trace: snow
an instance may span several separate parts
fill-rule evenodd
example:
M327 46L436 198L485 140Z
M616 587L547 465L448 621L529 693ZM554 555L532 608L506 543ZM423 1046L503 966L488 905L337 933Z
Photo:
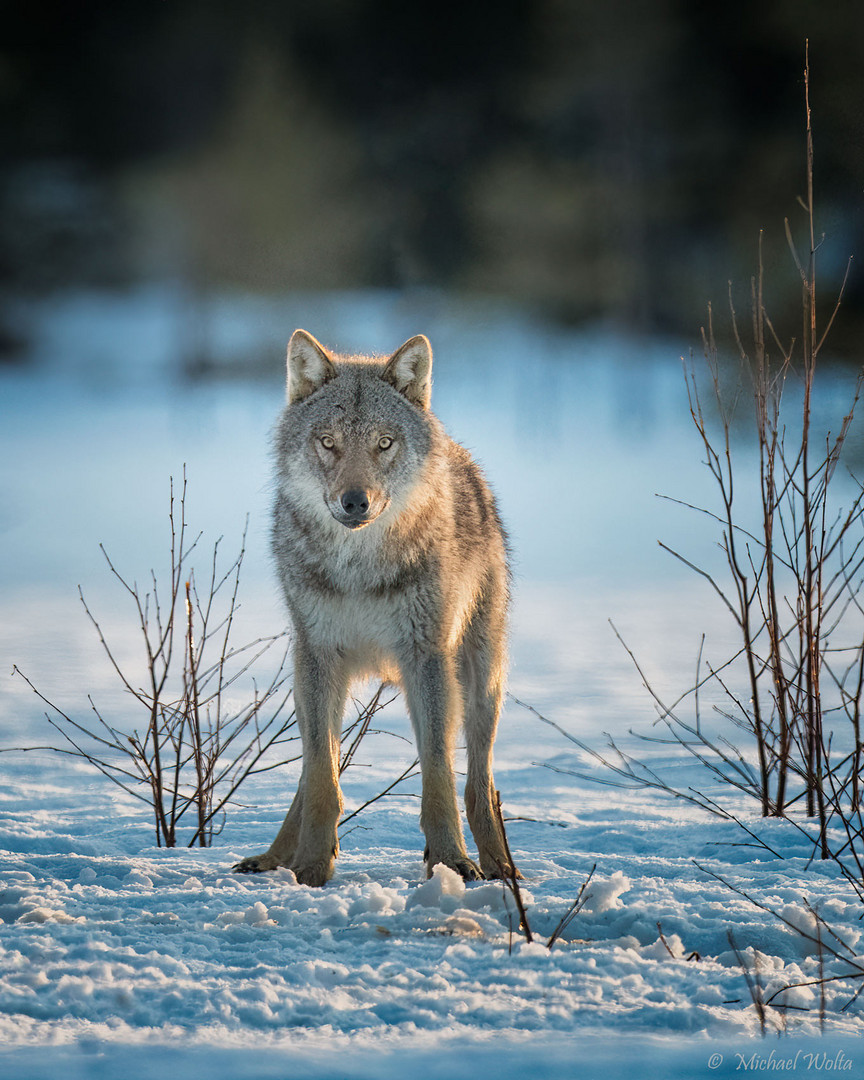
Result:
M534 942L524 941L511 895L500 882L465 883L445 866L424 878L416 780L368 807L345 829L334 879L322 890L300 887L289 870L250 876L230 873L233 862L270 844L297 780L297 764L250 779L211 849L159 849L142 806L77 760L43 751L0 755L0 1073L10 1077L226 1077L477 1077L728 1077L743 1071L864 1074L862 1002L845 1007L860 982L828 983L822 1035L818 987L785 990L786 1011L769 1008L764 1040L738 956L769 995L820 976L820 956L811 942L725 885L720 877L808 931L810 902L854 951L861 951L860 908L834 865L815 862L805 835L729 796L726 802L774 851L757 846L734 824L653 793L595 785L543 765L592 772L592 765L560 734L510 699L496 747L496 774ZM510 691L593 746L651 723L651 704L605 620L611 616L657 680L681 688L691 676L702 630L720 654L731 637L722 616L653 540L671 533L679 546L702 543L701 528L653 499L653 492L698 490L699 464L686 425L677 345L636 345L609 334L550 331L524 317L431 305L408 316L392 297L309 300L323 325L301 314L299 299L279 312L286 335L299 323L323 339L387 348L422 326L437 346L435 404L450 429L478 454L494 483L517 550ZM167 476L188 465L191 521L230 547L251 514L241 622L257 636L282 628L266 550L268 487L267 432L283 396L279 356L259 379L186 384L168 380L171 302L146 294L117 305L90 295L39 312L35 367L1 371L0 504L2 508L0 745L46 745L53 736L21 677L4 677L15 663L51 698L83 716L89 692L119 725L140 723L117 688L75 594L78 581L129 662L136 656L135 627L97 552L100 539L124 571L143 577L164 552ZM398 775L413 756L404 709L398 699L385 712L345 778L346 810L354 809ZM228 356L235 341L254 348L249 311L270 331L271 309L225 298L209 323ZM660 748L651 763L717 796L708 779ZM549 940L595 866L579 911L550 950ZM477 370L465 370L456 347L464 339L477 354ZM55 355L64 341L73 355L66 369ZM81 339L93 330L92 362Z

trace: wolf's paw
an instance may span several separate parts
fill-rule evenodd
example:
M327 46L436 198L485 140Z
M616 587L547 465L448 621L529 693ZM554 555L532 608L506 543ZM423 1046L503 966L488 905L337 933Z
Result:
M238 873L258 873L273 870L285 865L268 852L260 855L246 858L235 864L232 868L233 872Z
M481 865L483 869L484 876L488 879L497 879L514 878L522 880L523 876L516 867L507 861L506 859L498 860L485 859L481 858Z
M467 858L456 860L452 868L456 870L465 881L475 881L484 879L484 875L481 870L471 859Z
M299 884L314 887L324 886L333 874L335 860L332 857L328 859L305 863L292 865L291 869L294 873Z
M431 877L435 866L441 863L458 873L466 881L484 880L484 875L480 869L469 857L458 855L450 857L444 856L431 858L427 849L424 855L427 869L427 877Z

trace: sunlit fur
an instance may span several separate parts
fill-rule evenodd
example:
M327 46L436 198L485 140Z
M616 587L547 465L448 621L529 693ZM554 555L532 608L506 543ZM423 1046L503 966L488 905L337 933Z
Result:
M389 358L334 356L304 331L297 330L289 343L287 404L275 432L276 490L272 540L276 563L295 633L295 704L303 742L303 765L297 793L282 827L268 852L237 864L242 872L289 866L302 884L323 885L331 876L338 847L336 828L342 805L338 779L339 734L348 689L353 680L375 674L402 686L416 736L422 771L421 825L426 835L426 871L443 862L467 879L499 875L508 862L493 803L492 752L505 678L508 583L506 541L491 491L467 451L449 438L429 408L432 354L426 337L414 337ZM452 753L460 722L464 723L468 760L465 805L479 855L479 869L466 852L456 798ZM343 505L351 491L364 493L363 511L346 512Z

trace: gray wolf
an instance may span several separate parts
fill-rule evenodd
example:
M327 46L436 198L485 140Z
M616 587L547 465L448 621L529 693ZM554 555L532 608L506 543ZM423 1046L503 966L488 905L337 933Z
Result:
M287 404L275 432L276 494L271 545L294 630L294 701L304 751L298 790L270 850L236 864L235 871L254 872L289 866L301 884L320 887L331 877L338 851L337 826L343 805L338 778L341 723L351 681L375 675L399 685L404 693L418 747L422 775L421 826L425 834L427 874L441 862L469 880L511 872L495 807L492 753L503 693L509 580L505 534L489 487L467 451L450 439L430 409L432 352L426 336L414 336L389 357L336 356L303 330L294 332L288 348ZM457 805L453 746L462 722L467 746L466 812L479 855L479 867L467 854Z

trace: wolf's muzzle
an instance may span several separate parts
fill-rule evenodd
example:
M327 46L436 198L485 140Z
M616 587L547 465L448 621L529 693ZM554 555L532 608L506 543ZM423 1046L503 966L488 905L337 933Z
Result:
M375 505L376 501L370 492L360 489L350 489L342 494L339 499L338 513L334 514L340 522L348 528L355 529L368 524L377 517L381 507Z

